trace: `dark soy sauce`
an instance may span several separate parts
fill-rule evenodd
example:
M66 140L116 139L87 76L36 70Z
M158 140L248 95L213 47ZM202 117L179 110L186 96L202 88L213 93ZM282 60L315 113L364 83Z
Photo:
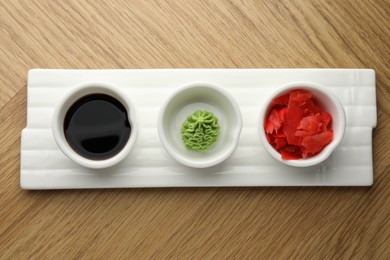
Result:
M128 120L127 111L123 104L116 99L106 94L91 94L78 99L69 109L65 117L64 124L64 132L67 141L74 151L85 158L93 160L104 160L115 156L124 148L131 134L131 128Z

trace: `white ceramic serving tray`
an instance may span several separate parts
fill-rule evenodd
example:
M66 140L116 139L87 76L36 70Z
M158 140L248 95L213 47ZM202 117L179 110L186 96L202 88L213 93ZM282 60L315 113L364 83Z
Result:
M235 186L368 186L373 184L372 131L377 122L376 108L375 71L367 69L163 69L141 70L55 70L35 69L28 72L28 86L27 127L22 131L20 183L23 189L117 188L122 187L182 187ZM296 168L284 165L272 158L263 147L258 134L258 114L265 99L275 88L293 81L312 81L326 86L338 96L345 108L347 119L347 127L344 140L331 157L319 165L307 168ZM101 170L88 169L78 165L66 157L55 143L51 127L53 111L62 96L74 86L86 81L103 81L121 88L135 104L139 127L139 135L135 148L123 162L113 167ZM236 99L241 109L244 123L239 144L233 155L220 165L204 169L189 168L178 163L167 154L160 143L157 131L157 117L160 106L172 91L181 86L193 82L207 82L226 88Z

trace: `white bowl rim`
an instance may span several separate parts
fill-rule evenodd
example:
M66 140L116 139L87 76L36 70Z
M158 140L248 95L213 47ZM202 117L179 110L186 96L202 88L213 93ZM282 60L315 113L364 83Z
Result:
M279 87L269 95L264 102L263 106L261 108L258 124L258 130L260 138L265 148L273 158L284 164L297 167L307 167L319 164L329 157L341 142L344 136L346 127L346 118L345 111L342 104L336 95L329 89L318 83L307 81L294 81ZM298 89L315 90L320 92L329 97L338 112L340 116L338 122L341 130L339 135L334 135L332 140L321 152L314 156L309 158L293 160L283 160L279 152L276 151L268 142L264 129L264 121L266 116L268 105L274 98L280 96L284 92L290 91L294 89Z
M237 102L232 95L228 91L221 87L207 82L192 82L181 86L176 89L175 91L170 94L161 107L158 116L158 120L157 125L159 138L162 145L168 154L181 164L194 168L206 168L214 166L224 161L233 153L237 146L240 138L241 131L243 126L243 122L242 118L241 111ZM198 87L207 88L211 89L220 93L228 100L234 111L234 116L237 120L237 124L234 129L231 140L232 142L228 149L225 149L225 151L217 156L207 159L200 161L195 161L187 158L183 156L179 153L174 150L168 140L165 134L164 127L164 114L166 109L170 103L177 95L181 93Z
M58 104L54 111L52 121L52 132L56 143L65 155L78 164L88 168L97 169L110 167L120 162L125 159L134 147L138 134L138 126L136 118L136 111L134 105L127 95L118 88L106 82L94 81L89 81L78 84L65 94ZM81 156L72 149L66 140L63 130L63 121L67 111L73 103L82 97L90 94L94 94L99 93L110 95L117 99L126 107L128 119L131 127L131 134L125 146L119 153L112 157L104 160L92 160Z

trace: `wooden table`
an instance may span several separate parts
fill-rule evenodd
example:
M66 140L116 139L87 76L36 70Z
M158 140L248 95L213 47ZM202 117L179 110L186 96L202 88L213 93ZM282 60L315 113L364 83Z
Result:
M389 23L390 4L388 0L366 1L172 1L56 1L21 1L5 0L0 2L0 207L0 259L68 259L91 258L112 259L116 258L153 259L175 258L179 259L260 258L349 258L384 259L390 257L390 137L390 32ZM282 68L373 68L377 73L378 126L374 131L374 159L375 181L373 187L349 188L204 188L26 191L19 189L20 135L26 124L26 73L32 68Z

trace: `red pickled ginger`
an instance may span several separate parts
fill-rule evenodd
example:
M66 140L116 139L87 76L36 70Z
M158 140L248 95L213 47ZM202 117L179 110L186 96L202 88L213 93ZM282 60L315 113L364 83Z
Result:
M280 96L272 100L271 105L271 111L264 122L264 126L268 142L281 154L282 159L287 160L291 160L311 157L321 152L323 148L331 142L333 138L333 131L331 127L332 117L328 112L324 111L309 91L300 89L292 91L288 94Z

